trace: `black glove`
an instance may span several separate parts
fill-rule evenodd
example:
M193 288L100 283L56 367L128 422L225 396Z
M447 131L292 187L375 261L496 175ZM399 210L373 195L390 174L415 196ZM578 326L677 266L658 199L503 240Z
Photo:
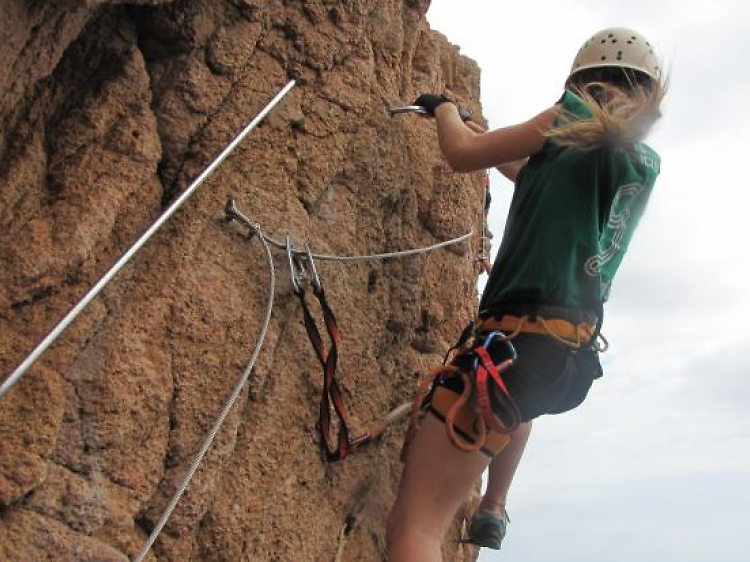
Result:
M452 100L444 95L430 94L422 94L414 101L413 105L420 106L424 108L429 115L434 117L436 108L440 105L447 102L452 104Z

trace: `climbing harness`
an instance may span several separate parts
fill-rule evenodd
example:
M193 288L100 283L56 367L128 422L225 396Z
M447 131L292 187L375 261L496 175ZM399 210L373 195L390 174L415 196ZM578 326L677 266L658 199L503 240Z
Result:
M446 354L443 364L433 369L421 383L414 399L410 424L401 454L404 460L410 443L418 428L420 414L435 398L438 382L453 378L461 379L462 391L458 399L445 405L447 411L444 417L446 432L450 440L460 451L473 452L484 448L491 430L500 434L508 434L515 430L521 420L520 413L503 380L502 374L517 361L517 355L511 341L521 333L528 333L545 335L572 349L580 349L591 345L599 354L608 350L608 342L600 332L602 311L600 309L596 324L585 322L575 324L562 318L552 317L547 318L538 314L517 316L505 314L500 317L479 318L469 323L457 341ZM456 419L468 403L477 415L474 425L476 437L470 441L459 436ZM493 344L500 343L507 345L507 358L496 364L489 352ZM493 395L504 420L498 416L492 406Z
M438 388L437 383L452 378L457 378L461 381L462 389L460 396L449 406L445 416L445 427L448 438L458 449L467 452L478 451L485 446L489 430L505 435L513 432L521 421L521 415L502 378L502 373L516 362L517 355L510 337L499 331L478 333L471 322L470 329L474 340L470 343L457 343L452 349L457 350L452 360L434 368L420 384L412 406L412 415L402 451L402 459L405 459L410 444L418 429L420 413L430 402ZM456 428L458 416L464 414L467 404L476 413L474 428L477 437L471 441L460 436ZM496 364L489 351L499 344L505 347L507 358ZM493 396L503 414L502 420L493 408ZM466 329L460 338L465 339Z
M63 332L110 281L163 225L225 160L257 125L267 116L295 85L295 80L290 80L276 95L256 116L224 149L214 160L196 179L167 209L152 225L99 280L89 291L36 347L0 386L0 399L18 382L26 372L46 350Z
M586 322L575 324L560 318L548 318L538 314L521 316L503 315L499 320L493 317L478 319L476 326L476 330L487 331L504 331L509 333L507 339L512 339L522 332L546 335L568 347L575 349L579 349L590 343L600 353L606 352L609 346L608 342L600 330L600 321L596 325Z

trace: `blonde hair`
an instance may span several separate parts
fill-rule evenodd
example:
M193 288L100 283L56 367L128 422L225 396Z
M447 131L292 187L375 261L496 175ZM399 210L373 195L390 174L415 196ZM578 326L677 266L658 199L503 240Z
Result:
M647 79L630 72L622 72L617 80L596 80L586 81L583 76L568 86L579 97L590 114L587 119L559 106L555 126L545 134L560 145L587 150L591 150L606 146L629 146L645 139L654 124L661 116L661 103L666 92L666 81Z

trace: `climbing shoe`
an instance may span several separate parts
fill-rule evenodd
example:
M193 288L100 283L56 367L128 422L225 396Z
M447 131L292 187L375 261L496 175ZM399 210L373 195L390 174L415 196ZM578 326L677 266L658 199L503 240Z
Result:
M473 516L468 529L469 536L460 542L467 543L496 550L501 549L501 544L506 535L507 527L510 521L506 511L501 516L479 509Z

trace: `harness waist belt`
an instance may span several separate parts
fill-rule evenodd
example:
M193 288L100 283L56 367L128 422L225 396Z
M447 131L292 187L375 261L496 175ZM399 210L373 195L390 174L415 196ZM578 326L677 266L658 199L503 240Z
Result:
M477 321L477 331L485 332L494 331L501 331L515 335L520 332L547 335L565 340L570 344L574 344L579 347L590 340L595 332L595 325L588 323L574 324L566 320L558 318L546 319L540 316L535 317L523 316L504 315L499 319L491 317Z

